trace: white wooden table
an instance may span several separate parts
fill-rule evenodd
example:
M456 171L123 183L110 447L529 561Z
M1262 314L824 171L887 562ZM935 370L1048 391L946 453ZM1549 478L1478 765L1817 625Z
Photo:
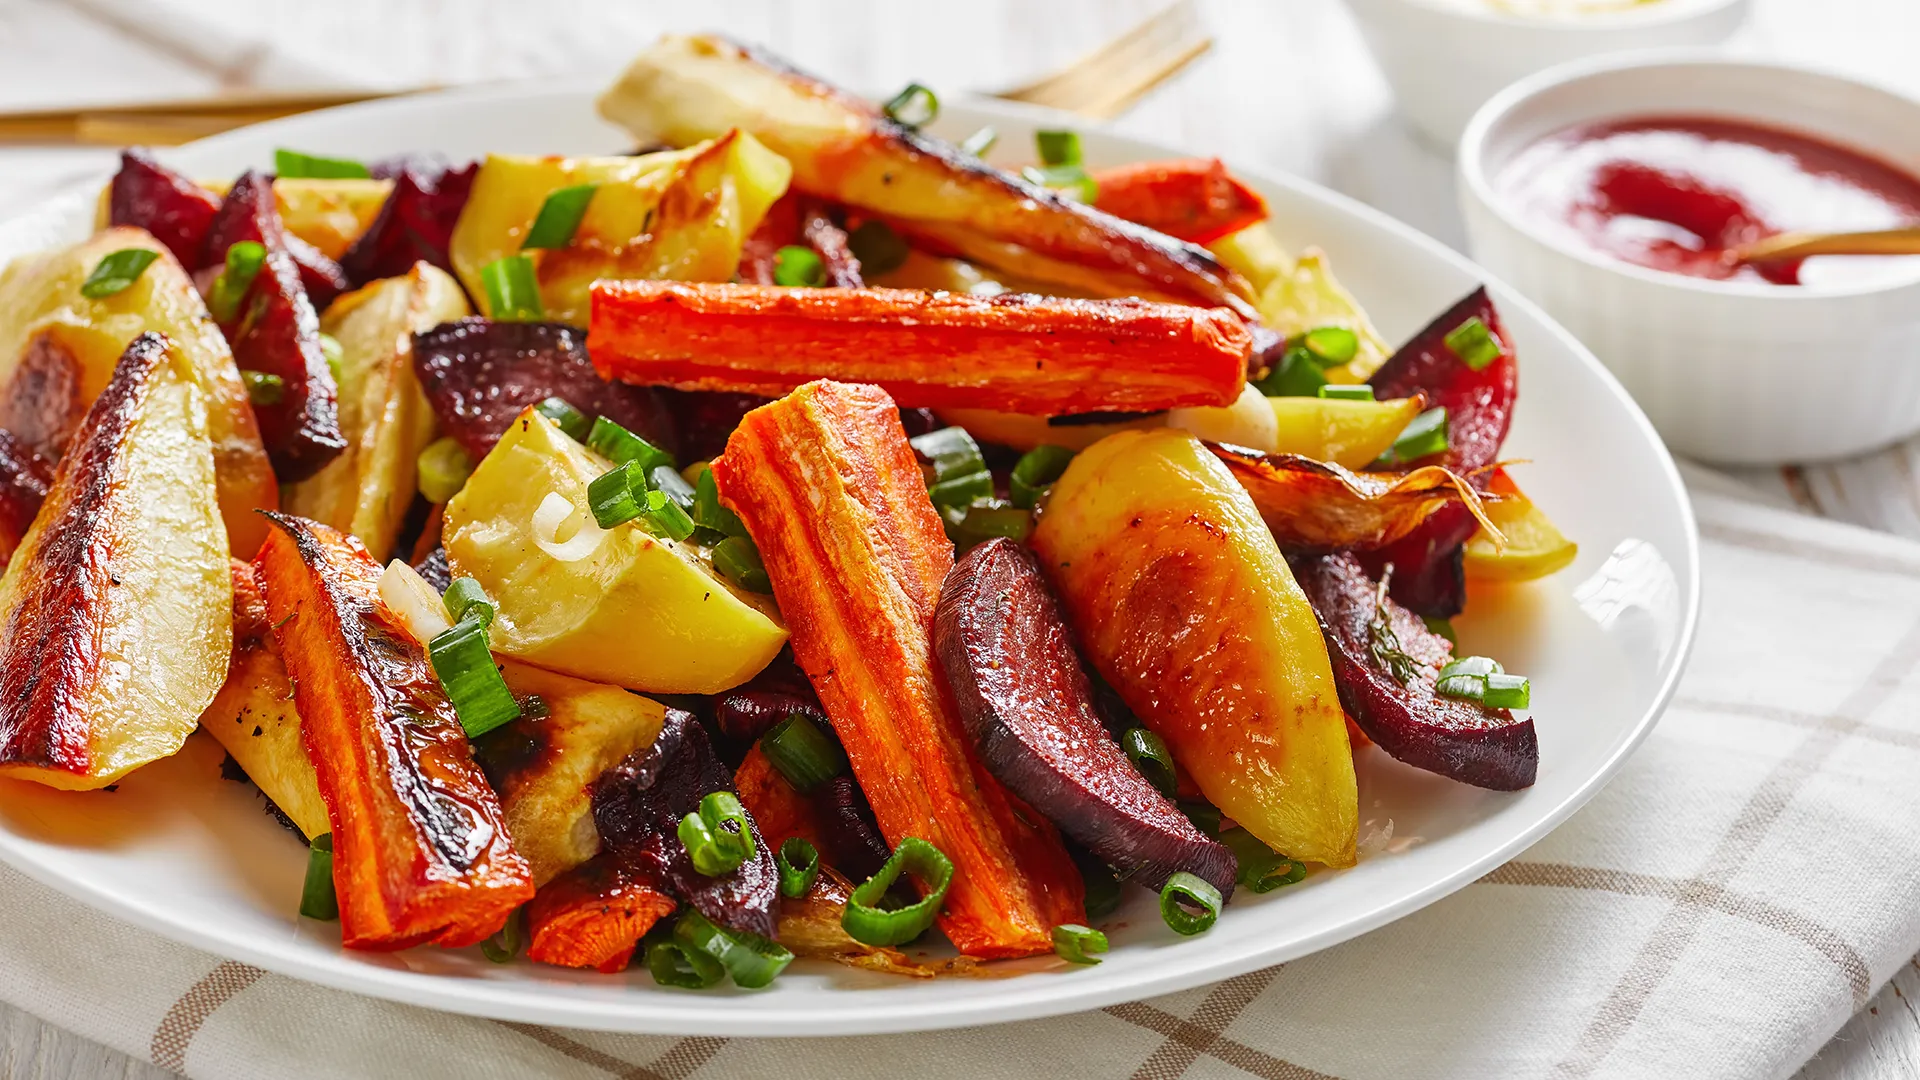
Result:
M888 89L914 79L951 92L1013 85L1062 64L1149 14L1162 0L977 0L955 5L913 0L542 0L328 0L0 0L0 107L191 96L226 85L419 84L611 72L662 29L717 29L768 45L802 65L856 88ZM1450 244L1464 246L1449 160L1409 137L1393 114L1389 94L1339 0L1209 0L1206 16L1219 42L1211 55L1125 117L1120 128L1203 152L1309 176L1388 211ZM1920 70L1910 58L1920 38L1920 4L1913 0L1758 0L1755 20L1735 46L1743 51L1832 64L1920 92ZM1743 478L1808 510L1920 538L1920 443L1838 466L1748 472ZM1903 969L1804 1071L1802 1080L1889 1080L1920 1075L1920 960ZM153 1080L170 1075L0 1005L0 1077L70 1080L122 1077ZM0 206L18 205L87 170L104 170L110 151L0 148Z

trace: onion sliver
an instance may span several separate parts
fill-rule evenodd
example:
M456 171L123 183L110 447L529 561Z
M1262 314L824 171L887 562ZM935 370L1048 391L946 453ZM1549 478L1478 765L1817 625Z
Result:
M583 518L573 536L563 543L557 541L558 531L565 522L579 514L578 508L558 492L549 492L535 510L530 523L534 542L544 553L561 562L572 562L589 557L596 552L605 536L605 531L589 518Z

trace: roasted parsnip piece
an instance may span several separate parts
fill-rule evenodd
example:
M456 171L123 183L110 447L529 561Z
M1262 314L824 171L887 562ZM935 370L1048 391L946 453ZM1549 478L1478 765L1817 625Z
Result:
M53 458L63 452L90 403L101 393L130 342L148 329L166 334L189 363L189 373L202 389L215 464L220 509L232 553L250 558L265 535L266 523L253 511L277 506L278 492L249 399L232 354L185 270L168 254L157 259L130 287L99 299L82 296L80 286L105 255L128 248L162 249L154 238L139 229L112 228L78 245L16 260L0 276L0 426L37 453Z
M528 865L513 847L499 800L483 776L426 653L379 597L380 567L357 540L329 527L289 515L272 514L275 529L256 560L278 644L292 680L309 752L328 810L344 943L349 948L388 950L429 942L450 946L472 945L497 931L512 911L535 893Z
M1358 797L1346 726L1320 627L1255 506L1219 459L1187 433L1163 429L1116 434L1077 456L1052 490L1031 542L1059 592L1087 657L1140 719L1167 741L1175 759L1216 807L1280 853L1336 867L1355 862Z
M950 145L890 121L876 107L773 59L718 37L668 35L639 57L598 103L601 114L644 140L659 139L681 147L737 128L751 133L792 164L795 189L884 217L981 262L1049 282L1089 288L1099 295L1133 295L1230 308L1250 316L1253 294L1245 282L1204 250L1119 219L1008 174Z
M1283 339L1323 326L1337 326L1354 331L1360 346L1352 362L1326 372L1331 382L1361 382L1392 353L1353 296L1335 279L1326 255L1317 248L1307 248L1297 259L1283 248L1268 225L1262 222L1234 231L1209 243L1207 248L1223 262L1253 283L1260 319Z
M348 178L302 178L275 178L272 185L276 204L286 231L331 260L340 260L363 233L372 225L395 186L390 179ZM223 197L231 187L231 181L201 181L199 186Z
M636 383L778 395L817 377L880 385L903 407L973 407L1050 415L1232 403L1242 391L1251 339L1245 324L1231 312L1133 300L1080 301L1013 293L987 298L903 290L804 289L754 285L603 281L596 283L588 351L603 376Z
M337 371L339 424L347 447L312 476L288 487L285 510L351 533L379 558L388 555L416 490L416 458L433 437L436 419L420 388L414 369L413 336L470 313L464 294L450 274L420 262L406 276L381 280L336 300L321 319L320 328L338 341L342 351Z
M232 645L231 581L218 509L205 399L187 353L159 333L136 337L74 433L42 507L0 582L0 773L63 788L86 789L107 786L134 768L176 752L220 687Z
M841 922L853 886L831 866L822 866L810 889L800 898L781 896L777 932L779 942L800 957L828 960L864 970L929 979L942 971L941 967L916 963L897 949L866 945L850 937ZM965 970L962 963L955 960L952 970Z
M1139 162L1100 170L1091 175L1098 188L1094 204L1098 210L1195 244L1205 244L1243 228L1264 222L1269 213L1264 199L1229 173L1220 159L1196 158Z
M1416 393L1409 397L1377 401L1351 400L1311 397L1277 397L1265 399L1276 420L1276 439L1273 452L1297 455L1353 469L1365 469L1387 452L1406 426L1426 408L1425 396Z
M525 910L529 938L528 959L558 966L593 968L603 973L615 973L625 970L640 939L661 919L675 911L676 903L656 877L609 852L573 869L542 886Z
M249 778L309 839L328 833L330 826L311 760L303 740L300 718L293 697L293 688L273 634L265 597L250 563L232 559L230 568L233 587L233 648L224 685L200 718L200 727L221 744Z
M596 278L667 278L692 281L727 281L739 265L743 243L787 187L790 167L750 135L728 130L686 150L629 157L590 158L489 156L481 167L452 236L450 253L457 273L472 295L483 302L487 294L479 276L483 268L502 256L524 253L534 258L542 301L548 317L583 327L588 321L589 287ZM563 246L523 252L521 246L548 196L558 189L586 184L596 185L575 233Z
M893 401L878 388L817 381L747 415L713 468L723 501L741 516L760 551L777 597L792 629L794 655L814 685L890 843L917 836L943 851L957 868L939 925L963 954L986 957L1019 956L1050 950L1052 926L1085 921L1081 880L1052 826L1014 801L977 755L934 672L930 632L939 590L954 557Z
M1470 517L1484 521L1486 514L1479 492L1465 479L1439 466L1428 466L1402 474L1357 473L1339 466L1298 456L1255 454L1236 447L1207 444L1249 495L1280 548L1297 553L1383 547L1409 534L1440 509L1459 505Z

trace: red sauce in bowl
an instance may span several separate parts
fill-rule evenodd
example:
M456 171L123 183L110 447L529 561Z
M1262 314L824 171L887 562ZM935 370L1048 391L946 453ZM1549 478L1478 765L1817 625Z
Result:
M1634 265L1701 278L1795 285L1862 285L1920 273L1920 258L1836 256L1744 266L1726 258L1731 247L1780 232L1869 230L1920 224L1920 178L1855 151L1805 135L1745 122L1706 118L1656 117L1580 125L1552 134L1523 150L1506 165L1495 182L1502 196L1528 218L1588 249Z

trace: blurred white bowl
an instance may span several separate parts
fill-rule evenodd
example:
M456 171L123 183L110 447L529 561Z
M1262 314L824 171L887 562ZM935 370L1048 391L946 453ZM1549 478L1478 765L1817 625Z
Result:
M1632 393L1673 450L1705 460L1741 464L1804 462L1856 454L1920 432L1920 271L1860 286L1785 286L1701 279L1636 267L1578 246L1562 233L1524 218L1495 188L1502 167L1529 144L1574 124L1655 115L1712 116L1801 131L1920 175L1920 101L1842 76L1784 65L1683 53L1590 60L1546 71L1500 93L1475 115L1459 145L1459 195L1474 259L1531 297L1593 350Z
M1625 50L1716 45L1730 36L1746 17L1750 0L1659 0L1627 9L1551 16L1510 14L1487 0L1348 0L1368 45L1392 87L1401 110L1415 130L1450 151L1476 109L1499 90L1523 77L1567 61Z

